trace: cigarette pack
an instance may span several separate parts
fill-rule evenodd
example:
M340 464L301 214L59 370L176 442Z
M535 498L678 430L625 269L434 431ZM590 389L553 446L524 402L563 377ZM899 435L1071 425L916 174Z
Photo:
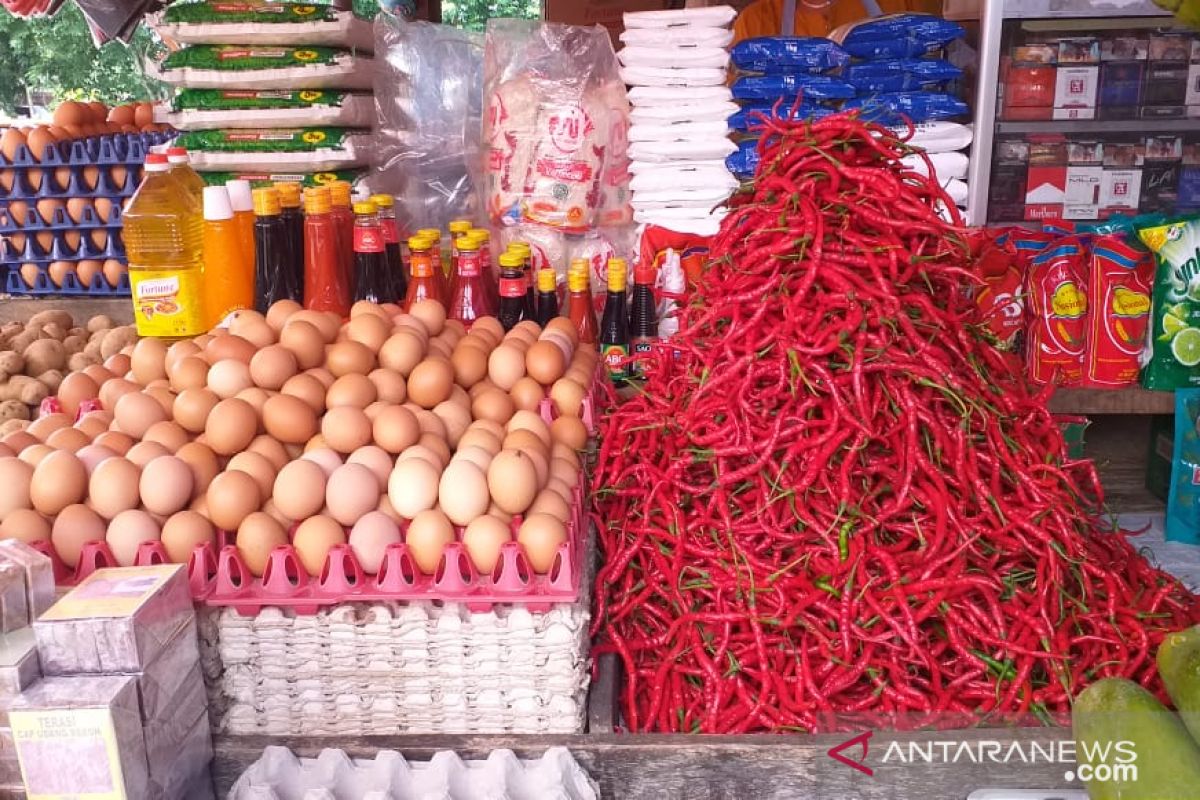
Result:
M1100 55L1101 61L1145 61L1148 56L1149 43L1147 37L1117 36L1103 39L1100 44L1101 51Z
M1099 81L1099 66L1074 66L1072 67L1059 67L1057 71L1053 104L1056 109L1079 108L1095 108Z
M1139 204L1142 170L1138 169L1105 169L1101 184L1100 203L1103 208L1110 212L1117 211L1136 212Z

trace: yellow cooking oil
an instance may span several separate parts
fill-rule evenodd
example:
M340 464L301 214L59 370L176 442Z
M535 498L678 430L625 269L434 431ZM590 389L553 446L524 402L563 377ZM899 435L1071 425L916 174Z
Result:
M147 155L143 181L128 203L123 216L123 238L126 250L136 326L139 335L166 338L192 337L204 333L206 317L203 301L202 268L202 210L185 187L169 171L168 156L152 153Z

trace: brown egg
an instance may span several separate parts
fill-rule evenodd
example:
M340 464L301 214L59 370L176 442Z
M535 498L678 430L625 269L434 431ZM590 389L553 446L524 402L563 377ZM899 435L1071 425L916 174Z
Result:
M549 331L542 334L540 341L553 343L557 346L563 357L564 369L570 364L574 351L570 340L564 335L557 331Z
M162 445L173 454L189 441L187 430L175 422L169 420L157 423L149 428L143 438L144 441L155 442Z
M576 472L581 468L581 462L578 453L573 449L560 442L553 442L551 449L551 454L554 459L562 459L568 462Z
M433 574L439 566L446 546L455 540L451 522L440 509L423 510L415 516L410 523L405 534L405 543L410 554L418 569L425 574Z
M526 515L518 531L517 540L535 572L542 574L547 573L552 569L560 547L567 539L567 532L563 521L546 512Z
M263 315L251 310L242 310L234 313L228 329L231 334L242 337L260 349L276 343L276 332L267 324Z
M305 519L319 512L325 503L327 475L322 466L311 460L301 459L287 463L279 472L273 484L272 499L277 509L285 516L291 519Z
M207 386L210 368L208 363L199 356L185 356L168 367L170 385L173 390L180 392L189 389L199 389Z
M223 334L215 337L205 346L205 352L211 363L215 364L220 361L229 359L239 361L247 365L258 350L256 346L247 340L231 334Z
M206 493L209 517L218 528L229 531L238 530L242 522L247 516L261 507L263 500L258 484L251 476L243 472L234 470L220 473L211 482Z
M82 369L81 373L88 376L98 387L114 376L100 364L92 364Z
M313 437L319 428L316 412L303 400L288 394L281 394L269 398L264 405L262 415L265 430L271 436L281 442L295 444L303 444Z
M121 396L116 402L114 409L116 429L136 439L140 439L152 424L168 419L168 415L156 399L148 394L131 391Z
M280 333L280 345L292 353L301 369L310 369L323 363L325 342L324 338L320 330L314 325L303 320L296 320L294 314Z
M271 305L265 316L265 321L275 332L281 332L291 316L304 309L301 305L294 300L287 299L280 300Z
M254 385L247 363L234 359L224 359L214 362L207 374L207 387L222 399L228 399L233 397L243 390Z
M84 432L73 427L67 427L56 430L47 437L46 444L57 450L74 453L90 444L92 440Z
M51 535L51 524L44 516L30 509L17 509L4 516L3 522L0 526L0 538L7 539L14 539L30 544L38 542L49 542Z
M426 409L431 409L448 398L454 383L454 369L447 361L427 359L417 365L409 376L407 382L407 390L410 401Z
M493 500L498 507L511 514L522 514L530 506L538 491L538 475L533 461L525 452L517 450L503 450L492 460L487 473L489 489Z
M210 413L205 426L204 435L208 445L216 454L229 456L246 448L258 433L258 416L253 406L243 400L231 398L219 402Z
M332 474L333 471L343 463L343 461L340 455L327 447L322 446L307 449L302 456L303 459L312 461L320 466L325 472L327 476Z
M162 380L151 383L144 391L146 395L156 400L164 411L169 417L172 412L176 394L163 385Z
M380 368L371 372L368 377L375 387L377 399L390 404L404 403L407 398L406 380L398 372L384 368Z
M386 549L391 544L402 542L397 522L382 511L373 511L360 517L353 527L349 535L348 544L362 568L369 574L377 573L384 558ZM386 502L386 494L380 502Z
M134 116L134 108L130 105L115 106L109 111L108 121L118 125L129 125L133 124Z
M546 332L557 331L567 336L573 346L578 346L578 331L572 322L567 317L555 317L548 322L545 329Z
M216 394L205 388L188 388L182 390L175 399L173 406L173 418L185 430L195 434L204 431L210 413L220 400ZM187 361L193 359L183 359Z
M247 449L247 452L254 452L264 456L276 471L282 469L291 459L283 444L278 440L265 434L255 438Z
M424 433L418 441L418 444L435 454L440 466L444 468L449 462L451 458L451 452L444 437L429 433Z
M257 416L261 419L266 401L275 393L253 386L239 392L235 397L249 403L254 409Z
M19 272L22 280L28 288L33 288L36 284L38 277L42 272L36 263L25 263L21 265Z
M48 147L52 147L55 143L55 140L48 129L44 126L37 126L28 134L26 142L28 149L35 160L40 161L44 158L45 152Z
M71 101L63 101L56 109L53 115L53 120L56 125L64 126L69 125L81 125L89 121L91 117L91 110L87 105Z
M499 388L508 392L518 380L525 375L525 355L517 348L507 343L495 349L491 354L488 361L488 375L491 381Z
M283 346L273 344L258 351L250 361L249 372L254 384L265 389L280 390L288 380L297 374L299 368L295 355Z
M465 460L451 462L442 473L439 483L439 506L453 524L465 527L474 519L486 513L490 500L486 473L473 463Z
M67 279L67 276L75 274L75 267L74 263L65 261L55 261L50 263L47 269L47 273L52 283L56 286L61 287Z
M83 217L86 211L90 209L94 211L94 206L90 200L79 198L71 198L67 200L65 207L67 216L74 222L78 223Z
M289 323L301 321L309 323L321 332L324 344L332 343L336 338L341 325L340 317L335 314L306 309L296 313L289 319Z
M474 398L471 408L472 416L477 419L491 420L503 424L510 420L517 409L510 395L498 389L491 389L480 393Z
M97 435L92 443L104 447L119 455L125 455L134 444L134 440L126 434L116 431L110 431Z
M346 463L335 470L329 477L326 488L326 513L343 526L353 526L363 515L377 508L380 494L378 480L370 469L362 464Z
M549 457L549 450L539 436L527 429L516 429L504 436L502 443L502 449L517 449L529 452L537 452L544 457Z
M375 419L372 426L373 440L385 451L395 454L416 443L420 438L421 430L416 417L406 408L399 406L390 406L382 411Z
M114 204L109 198L98 197L93 200L93 206L97 217L102 223L111 221Z
M487 351L471 346L460 346L452 353L451 362L455 375L455 379L459 386L470 388L488 375L488 358Z
M431 336L436 336L441 332L446 320L446 313L445 308L439 301L428 299L413 303L408 312L412 316L417 318L425 327Z
M403 517L411 519L422 511L433 508L438 499L441 469L423 458L409 457L398 461L389 478L388 494L392 507Z
M102 261L89 259L87 260L82 260L76 263L76 274L80 284L84 287L90 287L94 284L97 275L102 275Z
M315 378L321 383L322 387L326 390L332 385L336 378L330 371L322 367L318 367L307 370L305 374Z
M90 444L78 450L75 453L82 463L90 476L101 462L118 454L103 446Z
M83 547L88 542L104 542L106 527L105 522L91 509L81 504L73 504L63 509L54 520L51 535L51 541L57 554L66 566L73 569L78 565Z
M137 508L121 512L109 522L107 527L106 540L118 566L129 567L135 564L138 551L142 543L158 541L160 537L160 526L150 514Z
M546 513L560 520L565 524L570 520L572 513L569 503L553 490L544 489L537 496L527 512L530 515L541 513Z
M345 530L337 521L325 515L317 515L302 521L295 531L292 542L297 556L305 570L312 576L319 575L324 566L330 549L334 546L346 543Z
M207 445L200 442L189 442L181 447L175 452L175 457L187 463L192 474L193 482L193 499L204 494L213 479L220 471L220 466L217 457Z
M111 287L116 287L120 284L121 277L127 273L127 268L125 264L115 259L108 259L103 262L102 271L106 281Z
M14 457L0 458L0 519L5 518L15 510L32 508L30 497L30 489L34 470L32 466Z
M187 507L192 499L194 491L194 476L189 462L174 456L163 456L153 460L142 469L139 485L139 490L143 504L148 511L163 516L168 516Z
M377 390L374 383L365 375L355 373L345 375L336 379L327 391L325 399L325 407L330 408L341 406L351 406L359 408L365 408L377 399Z
M159 457L171 455L170 451L162 445L156 442L147 442L143 441L133 445L125 455L127 459L144 469L150 462Z
M321 421L321 433L330 448L340 453L348 454L372 441L373 430L371 422L360 409L349 406L343 406L327 410Z
M450 400L438 404L432 411L443 423L446 431L444 438L452 448L456 446L472 420L470 409Z
M326 366L335 377L351 374L367 375L375 367L375 353L365 345L354 341L342 341L328 347L326 354Z
M107 381L99 388L99 398L104 409L115 412L115 407L120 398L129 393L136 393L140 387L131 381L117 377Z
M421 361L424 356L426 348L424 341L410 330L402 330L388 338L379 351L379 362L381 366L399 373L402 377L408 377L412 371Z
M167 377L165 362L167 351L166 345L160 340L153 338L142 338L135 346L130 361L134 379L140 384L144 386L155 380Z
M39 462L34 470L30 486L30 498L34 509L41 513L53 516L69 505L82 502L87 493L88 477L86 468L78 458L71 453L60 451L48 454Z
M148 102L133 104L133 125L140 129L144 129L153 123L153 104Z
M483 575L492 575L500 558L502 545L512 540L512 534L508 522L486 513L473 519L467 526L463 534L462 542L468 556L476 570Z
M191 510L183 510L172 515L164 524L161 531L161 540L168 557L172 563L187 563L190 557L197 547L207 544L215 550L217 542L214 528L211 522L201 514Z
M508 433L519 430L529 430L539 438L547 450L551 447L553 442L549 428L539 414L530 411L518 410L507 424L506 429Z
M346 460L346 464L360 464L368 468L375 475L381 491L385 491L392 470L394 466L394 458L381 448L374 445L367 445L354 451Z
M550 391L550 397L555 410L560 416L567 416L580 417L583 412L583 401L586 395L586 390L579 384L568 378L561 378L554 383Z
M562 377L567 365L564 355L560 347L552 342L542 340L532 345L526 353L525 360L525 367L528 375L543 385L549 386Z
M0 138L0 151L9 162L15 160L18 148L26 143L26 138L22 131L15 127L8 127ZM11 188L11 182L5 189Z
M391 334L392 324L376 314L366 313L352 318L346 327L347 335L349 340L361 343L370 349L374 353L378 353Z
M517 409L537 411L542 400L545 396L545 392L541 384L529 375L519 379L513 386L509 393Z
M39 417L30 424L26 430L31 435L41 441L45 441L49 435L60 429L70 427L73 418L64 413L51 413Z
M27 463L32 467L36 468L41 461L51 454L57 452L55 449L47 445L39 443L26 447L18 454L18 458Z
M271 551L288 543L287 535L282 525L265 512L256 511L245 516L237 530L236 544L238 551L250 572L257 577L261 577L267 565Z
M588 432L586 427L578 417L568 416L561 416L554 420L550 427L550 432L553 439L562 442L575 450L582 450L587 446Z
M288 380L281 389L282 394L295 397L301 400L317 414L322 413L325 408L325 401L326 387L322 382L312 375L306 374L299 374Z

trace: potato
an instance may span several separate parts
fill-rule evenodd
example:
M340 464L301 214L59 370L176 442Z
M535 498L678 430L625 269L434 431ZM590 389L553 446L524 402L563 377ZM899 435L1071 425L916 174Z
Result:
M0 422L5 422L9 420L28 420L32 417L29 407L25 404L17 400L5 400L0 403Z
M10 339L8 344L8 348L19 353L23 353L31 344L39 339L38 333L33 331L24 331Z
M67 367L69 371L74 372L82 370L89 366L102 363L97 346L95 350L90 352L87 350L72 354L68 360Z
M28 320L26 327L35 326L44 326L48 324L54 324L64 331L74 326L74 321L68 312L61 310L52 309L37 313Z
M16 400L31 406L36 406L51 393L42 382L27 376L17 375L9 378L7 382L0 386L0 400Z
M0 438L16 432L25 430L29 426L30 421L26 419L20 419L12 418L0 425Z
M13 321L0 326L0 334L10 337L20 333L26 328L22 323Z
M86 326L86 330L92 333L109 330L116 327L111 318L106 315L96 315L89 319Z
M101 357L105 359L120 352L127 346L131 346L138 340L136 329L133 325L128 325L111 329L104 337L101 342Z
M50 394L56 394L63 379L63 373L59 370L49 370L38 375L35 379L42 383L47 389Z
M19 353L12 351L0 352L0 370L10 375L23 374L25 367L25 363L23 358Z
M54 323L49 323L41 326L41 334L43 338L50 338L61 341L66 337L66 329Z
M51 339L43 339L32 343L25 350L23 354L25 359L26 373L33 375L39 375L49 370L60 370L66 365L67 353L61 342Z
M63 347L68 355L72 355L81 352L84 348L86 344L86 340L81 336L68 336L63 341Z

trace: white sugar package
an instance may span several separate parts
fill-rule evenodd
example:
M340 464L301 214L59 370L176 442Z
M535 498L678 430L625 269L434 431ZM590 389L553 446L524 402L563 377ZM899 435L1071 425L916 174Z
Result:
M715 6L712 7L689 8L677 10L658 10L638 12L628 12L622 15L625 29L639 29L643 28L664 29L683 27L728 27L737 16L737 11L730 6Z
M961 179L966 177L970 159L966 154L958 152L926 154L928 164L923 156L917 154L906 156L900 160L902 165L920 175L927 175L929 171L929 166L932 165L934 174L939 180Z
M694 160L707 160L724 158L737 151L737 146L727 139L721 138L698 140L658 141L631 142L629 146L629 157L635 161L664 163L673 161Z
M724 85L719 85L684 87L669 87L636 85L629 89L628 98L635 108L646 106L661 106L676 108L689 104L715 102L732 102L733 96L731 88Z
M332 5L256 0L187 0L173 3L160 12L149 16L146 21L164 39L191 44L280 45L323 45L358 48L370 51L373 45L372 22L348 10L339 10Z
M732 191L740 185L738 181L728 170L720 160L711 162L674 162L667 164L648 165L656 168L639 170L630 180L630 189L636 193L651 192L674 189L686 190L707 189Z
M715 122L683 122L672 124L635 124L629 127L628 136L630 142L651 141L676 141L681 140L726 137L729 133L729 129L725 121Z
M620 41L626 46L650 46L668 48L675 50L691 47L727 47L733 40L733 30L721 27L701 27L691 25L672 28L626 28L620 35Z
M951 152L961 150L969 146L973 138L972 128L968 125L959 123L942 121L934 121L914 125L912 130L913 136L906 141L910 146L922 148L930 153ZM908 128L897 127L892 130L900 137L908 136Z
M632 203L635 212L639 210L674 208L691 208L709 211L721 204L732 194L732 189L712 188L681 189L680 188L637 192Z
M718 87L724 84L727 74L724 68L687 67L681 68L657 67L638 67L630 66L620 69L621 79L627 84L634 86L667 87Z
M724 48L716 47L694 48L682 48L678 49L650 46L627 46L617 53L618 58L625 67L706 68L725 69L729 62L729 53Z
M721 101L709 101L707 102L680 104L675 106L665 105L643 105L632 108L630 115L630 123L659 124L665 122L724 122L739 111L739 106L733 102Z

